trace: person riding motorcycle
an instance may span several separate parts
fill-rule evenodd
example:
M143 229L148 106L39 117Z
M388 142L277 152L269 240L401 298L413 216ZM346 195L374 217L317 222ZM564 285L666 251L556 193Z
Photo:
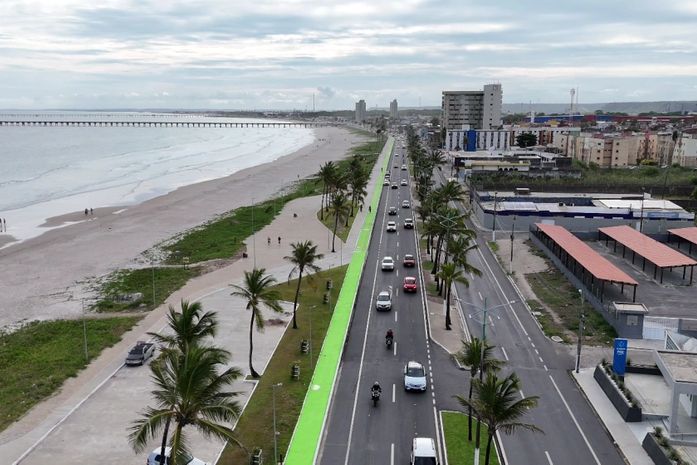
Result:
M375 381L375 382L371 388L371 392L372 396L379 396L382 390L380 385L378 381Z
M385 336L386 339L394 339L394 334L392 329L388 329Z

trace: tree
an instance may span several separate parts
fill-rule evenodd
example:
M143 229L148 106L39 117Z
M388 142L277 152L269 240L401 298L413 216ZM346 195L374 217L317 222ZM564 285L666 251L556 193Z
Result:
M305 242L291 243L292 255L283 257L294 265L289 274L289 279L297 271L299 276L294 299L293 314L293 329L297 329L296 315L296 311L303 274L306 268L315 272L320 270L319 266L315 265L315 262L323 258L323 254L317 253L317 246L310 241L303 241Z
M155 385L152 394L156 402L157 407L147 407L141 414L141 418L135 421L131 427L128 439L134 450L139 453L146 447L149 440L155 438L163 427L167 429L171 421L175 426L171 441L170 464L178 463L177 458L183 454L189 454L184 427L190 425L194 427L205 436L210 436L239 443L233 435L233 430L225 425L235 421L240 416L241 406L233 399L240 393L226 390L242 374L238 368L232 367L218 373L218 369L224 366L229 360L229 353L217 348L192 345L182 354L175 351L165 351L163 358L151 364L152 375Z
M490 345L484 341L476 337L468 341L462 340L462 349L455 355L460 364L469 367L470 377L468 400L471 402L475 377L478 371L483 368L485 372L490 370L497 371L503 366L504 362L495 358L493 355L494 346ZM468 440L472 442L472 407L468 404Z
M348 217L350 210L347 200L346 194L342 191L337 191L333 197L331 203L331 212L334 216L334 224L332 242L332 252L335 252L335 244L336 232L338 227L339 221L344 219Z
M544 432L535 425L518 421L529 409L535 407L539 398L538 396L525 397L519 400L520 390L520 381L516 374L512 373L500 380L495 372L488 372L484 381L476 380L474 386L474 398L470 401L460 396L456 396L459 403L464 407L471 406L481 420L488 428L488 435L485 459L485 465L489 465L491 445L496 432L500 430L509 435L522 428L534 432Z
M157 333L147 333L157 342L170 350L176 349L182 354L186 353L190 346L198 344L206 337L214 337L217 330L216 312L208 312L201 314L202 310L202 306L200 302L189 303L188 301L182 299L180 303L181 312L179 314L172 305L169 306L168 319L168 325L173 334L164 335Z
M336 177L337 167L332 161L329 161L320 166L320 170L318 172L318 182L322 182L321 208L320 219L324 220L324 214L325 204L328 204L327 198Z
M464 275L461 269L459 269L455 263L445 263L442 267L438 274L438 276L442 281L446 291L446 307L445 330L451 330L450 302L451 298L452 282L459 282L469 287L469 282Z
M516 137L516 142L519 147L524 148L536 145L537 143L537 138L535 134L529 133L522 133Z
M246 302L246 309L251 310L249 330L249 365L251 376L255 378L259 378L259 374L254 370L252 362L253 346L253 331L255 320L258 331L264 328L264 320L261 311L263 306L281 314L283 310L278 301L280 296L277 291L270 289L276 282L275 278L269 275L265 275L266 270L254 268L251 272L245 271L244 283L243 286L231 285L235 290L231 295L243 298Z

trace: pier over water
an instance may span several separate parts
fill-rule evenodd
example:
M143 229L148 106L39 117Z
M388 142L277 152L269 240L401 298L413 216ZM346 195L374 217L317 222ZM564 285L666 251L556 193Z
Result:
M127 120L97 120L77 119L63 120L53 119L49 120L35 119L0 119L0 126L31 126L54 127L66 126L85 127L170 127L193 128L288 128L295 127L312 128L330 125L329 123L323 122L289 121L187 121Z

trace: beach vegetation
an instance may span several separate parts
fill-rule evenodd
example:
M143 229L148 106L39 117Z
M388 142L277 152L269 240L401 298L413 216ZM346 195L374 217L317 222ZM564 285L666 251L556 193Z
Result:
M116 344L125 332L129 331L142 317L138 316L119 317L78 320L37 321L26 324L12 333L0 333L0 425L0 432L17 420L37 404L54 394L68 378L74 377L106 348Z
M253 331L255 324L258 331L263 330L264 326L264 317L262 313L262 308L266 308L279 313L283 313L283 309L280 304L278 291L272 288L276 281L271 275L267 275L265 268L255 268L251 271L245 271L243 284L242 286L231 284L231 286L234 290L231 295L242 298L245 301L246 309L250 311L249 336L249 365L250 373L253 378L259 378L259 374L254 368L252 363L253 349Z
M344 191L338 191L333 196L331 201L330 210L334 223L333 227L332 244L332 252L335 252L335 241L339 224L344 219L348 220L350 213L349 201Z
M237 439L250 448L262 448L265 463L273 463L273 426L270 420L273 414L272 407L272 386L283 382L283 386L275 390L277 442L279 454L285 454L300 413L319 353L332 317L335 300L325 303L326 281L331 280L335 289L342 288L347 266L343 266L321 271L314 275L312 280L303 279L300 292L302 298L297 311L298 324L301 329L297 331L285 331L266 368L234 429ZM248 463L249 459L248 454L236 444L228 444L218 462L219 465L227 465ZM280 298L285 301L292 301L296 292L298 279L277 284L273 289L278 291ZM298 380L289 381L289 367L294 363L299 363L300 375ZM311 348L317 348L305 354L300 353L299 348L303 340L308 340Z
M99 297L93 308L100 312L118 312L134 310L151 310L162 304L171 293L182 287L190 279L200 274L200 269L196 267L157 267L151 268L120 270L108 275L100 285L98 291Z
M294 296L293 305L293 329L298 329L296 313L303 275L306 270L317 272L321 269L315 263L316 261L322 259L324 255L317 252L317 246L311 241L303 241L305 242L291 243L292 252L290 256L283 257L289 262L294 265L289 274L289 280L297 271L298 277L296 291Z

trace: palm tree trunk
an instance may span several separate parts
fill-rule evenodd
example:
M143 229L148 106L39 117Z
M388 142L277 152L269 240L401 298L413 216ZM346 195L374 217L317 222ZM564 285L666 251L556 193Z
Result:
M471 405L468 405L468 415L469 413L468 422L468 441L471 442L472 440L472 409ZM471 403L473 392L473 385L474 377L473 373L471 373L469 391L469 402Z
M179 463L179 458L178 460L179 455L182 445L181 438L181 434L183 427L182 423L177 422L177 423L173 437L171 451L170 449L170 453L169 464L175 464Z
M254 370L252 362L253 344L253 328L255 317L255 309L252 308L251 315L249 330L249 363L250 373L253 378L259 378L259 374Z
M490 457L491 446L493 437L491 430L489 430L487 444L484 465L489 465Z
M451 288L451 284L452 283L448 282L443 285L446 287L446 306L445 329L447 330L451 330L451 323L450 306Z
M165 451L167 440L170 425L171 421L171 415L167 420L165 424L161 446L159 465L165 465Z
M326 196L326 183L323 183L323 189L321 197L321 201L320 220L323 221L324 219L325 198Z
M336 231L337 231L339 215L337 214L335 217L335 223L333 232L332 245L332 251L334 254L335 250L335 243Z
M303 270L299 268L299 277L294 300L293 315L293 329L297 329L298 328L296 318L296 311L299 295L301 284Z

